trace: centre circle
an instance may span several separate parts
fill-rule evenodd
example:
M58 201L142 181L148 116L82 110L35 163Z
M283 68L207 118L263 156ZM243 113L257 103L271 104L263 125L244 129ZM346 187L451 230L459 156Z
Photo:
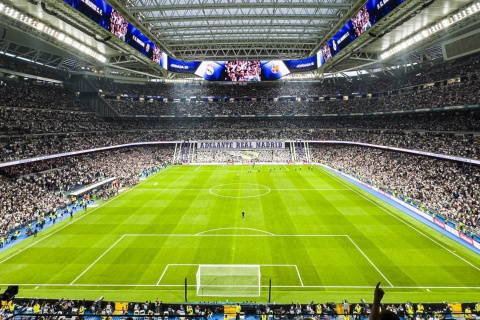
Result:
M226 198L250 198L263 196L269 193L271 190L266 186L258 184L240 183L234 183L230 184L223 184L215 186L209 189L209 192L213 195Z

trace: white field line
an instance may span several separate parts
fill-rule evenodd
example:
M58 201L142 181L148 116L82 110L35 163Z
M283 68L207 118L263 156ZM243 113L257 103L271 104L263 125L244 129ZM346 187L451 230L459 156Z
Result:
M269 188L266 186L261 187L267 188L271 190L284 191L352 191L352 188L309 188L305 189L295 188ZM208 191L219 186L218 185L208 189L206 188L161 188L166 191L170 190L193 191ZM217 188L220 190L256 190L263 191L263 189L255 188ZM141 191L148 191L150 190L155 191L159 190L155 188L142 188ZM254 183L248 183L250 184L257 185Z
M167 264L167 265L164 269L164 270L156 284L156 286L160 286L159 285L167 270L171 264Z
M172 285L141 284L72 284L74 285L66 284L54 284L50 283L46 284L32 284L10 283L2 283L1 286L16 285L22 286L43 287L112 287L179 287L184 287L184 284ZM389 289L391 290L400 289L398 290L411 289L426 289L433 290L437 289L441 290L458 289L470 289L475 290L480 289L480 287L459 286L415 286L397 286ZM375 288L375 286L343 286L339 285L323 286L291 286L277 285L279 286L272 285L272 287L277 288L282 288L315 289L328 288L351 289L368 289ZM188 287L196 287L196 285L189 284ZM263 285L260 287L266 288L270 287L267 285Z
M270 190L277 191L350 191L350 189L345 189L327 188L307 189L290 188L288 189L284 188L280 188L274 189L269 188ZM264 191L264 189L254 188L216 188L216 191L230 191L247 190ZM207 190L205 189L196 189L197 191L200 190ZM188 189L181 189L184 190L190 190ZM168 189L162 189L165 190L170 190Z
M379 269L368 257L360 248L350 237L351 236L347 236L347 237L352 243L369 262L377 271L388 283L392 288L394 287L393 285Z
M124 235L123 235L114 243L101 255L91 264L79 275L69 284L71 285L73 284L81 277L92 267L106 254L119 242L126 236Z
M287 166L283 165L283 167L287 170L285 171L290 171Z
M200 237L198 236L205 237L269 237L274 236L274 234L270 234L266 233L268 234L126 234L123 236L130 237ZM230 228L226 228L224 229L228 229ZM241 229L243 228L239 228L237 229ZM210 231L206 231L204 232L208 232Z
M274 267L294 267L297 265L291 264L235 264L235 266L258 266L263 267L261 266ZM231 266L228 264L203 264L199 263L195 264L190 263L186 263L184 264L167 264L170 266L200 266L198 265L207 266L221 266L219 265L226 266Z
M236 266L250 266L255 265L253 266L268 267L294 267L298 276L301 286L301 287L305 287L301 276L298 269L297 265L289 264L236 264ZM160 283L164 276L167 270L170 266L194 266L205 265L203 264L167 264L167 265L161 275L155 286L178 286L176 285L160 285ZM141 285L144 286L152 286L150 285ZM297 286L291 286L294 287L299 287ZM218 265L213 265L216 266Z
M422 232L406 221L400 218L394 214L389 210L386 209L367 197L363 194L357 191L352 188L338 177L327 169L322 168L325 172L344 185L348 187L353 191L358 194L362 197L382 210L403 223L418 233L422 235L450 253L466 263L474 268L480 272L480 267L473 264L446 247L434 239Z
M199 171L197 170L202 166L198 166L195 170L195 171Z
M227 228L220 228L212 229L197 233L196 236L199 236L209 232L212 232L222 230L247 230L259 232L269 235L273 236L274 234L263 230L251 228L241 228L229 227Z
M36 241L24 248L17 251L11 255L4 259L0 261L0 265L1 264L29 248L53 235L62 230L70 225L87 216L94 211L102 207L106 204L113 200L117 199L121 196L132 190L139 185L143 184L145 182L151 178L155 176L157 176L157 174L156 174L142 181L136 186L127 190L116 197L110 199L94 208L83 215L75 219L74 219L65 225L45 236ZM158 173L159 174L171 168L172 167L168 167L168 168Z
M277 189L272 189L270 190L283 191L351 191L351 189L343 188L309 188L305 189L297 188L289 188L291 189L285 188L279 188Z
M260 237L268 236L285 237L348 237L348 235L338 234L301 234L297 235L291 234L273 234L265 231L249 228L236 228L232 227L230 228L221 228L204 231L196 234L124 234L123 236L127 237L130 236L139 237L143 236L148 237L189 237L193 236L212 237L216 236L235 237L249 237L253 236ZM265 234L258 234L254 235L246 234L218 234L210 235L204 233L219 230L230 230L228 229L237 230L241 230L245 229L248 230L254 230L267 233Z
M306 189L292 188L269 188L265 186L267 188L273 191L353 191L349 188L310 188ZM209 191L213 188L218 187L216 186L208 189L204 188L162 188L162 190L169 191L169 190L174 191L178 190L183 191ZM252 191L250 190L259 191L264 191L264 189L254 188L216 188L217 190L224 191L236 191L241 190ZM158 188L142 188L141 191L157 191L158 193Z
M304 287L304 284L298 269L297 265L295 265L295 268L300 281L302 287Z

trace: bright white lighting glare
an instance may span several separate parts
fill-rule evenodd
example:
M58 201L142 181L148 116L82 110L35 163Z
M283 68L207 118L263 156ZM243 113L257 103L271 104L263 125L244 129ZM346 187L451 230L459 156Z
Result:
M7 6L3 3L0 2L0 11L9 16L24 23L37 29L51 36L68 45L73 47L78 50L104 63L108 62L108 58L96 52L90 48L83 44L60 32L55 29L50 27L39 21L33 19L27 15L14 9ZM15 57L15 55L4 53L9 56Z
M22 57L17 57L17 58L28 62L32 62L32 60Z
M428 28L424 29L414 36L408 39L403 41L387 51L386 51L379 55L381 59L385 59L401 51L438 32L447 28L453 24L469 16L474 14L480 10L480 2L477 2L469 7L460 11Z

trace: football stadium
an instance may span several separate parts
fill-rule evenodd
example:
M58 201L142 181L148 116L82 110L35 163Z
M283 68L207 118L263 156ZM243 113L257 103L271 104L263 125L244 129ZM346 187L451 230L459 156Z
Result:
M57 320L204 319L227 320L407 320L480 319L480 1L467 0L0 0L0 320Z

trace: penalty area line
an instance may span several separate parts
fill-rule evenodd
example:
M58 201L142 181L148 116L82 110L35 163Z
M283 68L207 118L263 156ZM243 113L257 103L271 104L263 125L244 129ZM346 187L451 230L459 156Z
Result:
M393 285L379 269L368 257L352 239L347 234L347 237L352 243L359 251L367 260L377 271L388 283L392 288L394 287Z
M167 265L164 270L156 284L156 286L159 286L161 281L170 265L171 264L167 264Z
M92 267L104 256L119 242L126 236L124 235L123 235L114 243L101 255L91 264L79 275L69 284L72 285L81 277Z
M297 265L294 265L295 268L299 279L302 287L304 287L304 284L302 278L298 269Z

